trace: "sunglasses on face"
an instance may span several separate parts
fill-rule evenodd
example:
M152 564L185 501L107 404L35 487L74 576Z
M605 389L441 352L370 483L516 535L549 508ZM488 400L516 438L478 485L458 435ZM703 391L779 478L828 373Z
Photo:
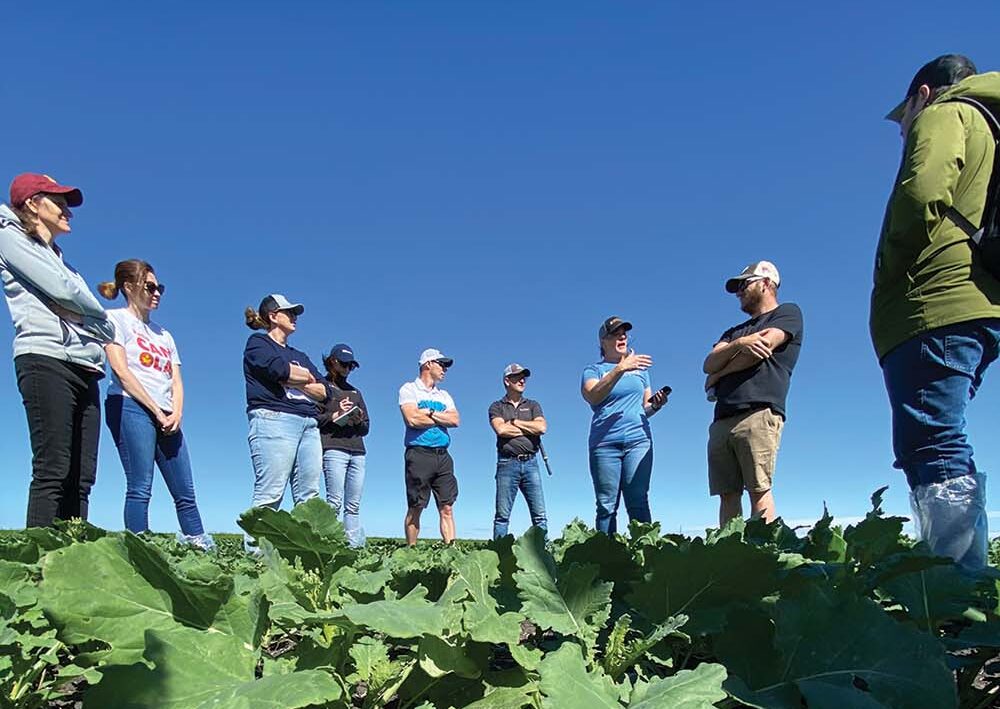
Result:
M748 279L741 282L738 287L737 292L742 292L746 290L751 284L765 279L761 278L751 278L753 279Z
M155 284L147 282L148 283L143 284L143 288L148 294L152 295L157 294L162 295L165 290L165 285L161 283Z
M447 365L442 362L438 360L435 360L435 363L442 368L442 370L446 371L448 370L450 365Z

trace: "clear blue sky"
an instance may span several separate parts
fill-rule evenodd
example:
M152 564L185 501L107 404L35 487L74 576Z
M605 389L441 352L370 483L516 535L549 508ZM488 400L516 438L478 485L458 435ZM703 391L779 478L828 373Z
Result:
M793 3L369 2L56 3L4 13L3 175L40 170L84 189L86 201L60 245L91 284L111 277L116 260L135 256L152 262L168 289L157 317L177 338L187 387L184 430L190 441L200 506L209 530L232 530L252 491L240 355L247 335L241 309L275 290L307 305L292 343L315 357L338 340L352 344L362 365L353 378L368 400L373 421L362 517L369 534L400 536L404 504L398 386L416 375L418 352L436 346L457 360L445 383L464 417L452 445L461 490L455 512L460 536L486 537L491 529L495 451L486 407L501 394L501 369L514 360L534 370L527 394L541 401L551 426L546 442L556 475L544 481L552 527L578 516L593 523L593 496L585 452L590 410L578 394L581 369L596 356L598 323L612 313L634 321L638 349L654 357L653 382L675 387L669 407L654 418L653 515L669 530L700 528L716 519L716 501L707 496L705 446L712 408L702 394L701 360L722 331L744 317L722 283L753 259L773 259L784 277L780 298L800 304L807 326L774 486L779 513L791 520L816 520L824 502L843 519L866 512L871 491L887 483L889 511L908 513L905 480L891 465L888 406L866 328L874 247L902 145L896 127L882 120L922 63L943 52L966 52L985 70L1000 68L993 33L1000 11L994 2L975 2L954 13L938 2L802 4ZM11 365L0 368L0 436L5 492L0 498L0 527L23 526L30 462L27 428ZM123 472L105 428L90 520L111 529L122 527ZM1000 396L994 372L971 409L971 433L982 469L998 469L1000 439L991 433ZM177 529L170 497L158 480L150 516L156 530ZM529 522L519 499L511 530L522 531ZM0 342L10 343L13 329L2 317ZM1000 509L1000 490L989 489L990 509ZM424 528L436 536L436 515L427 514Z

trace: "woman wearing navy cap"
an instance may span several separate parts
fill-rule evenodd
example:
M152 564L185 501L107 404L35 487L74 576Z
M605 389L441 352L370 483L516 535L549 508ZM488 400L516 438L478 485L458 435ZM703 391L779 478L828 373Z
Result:
M114 338L114 328L82 277L64 259L55 239L70 232L71 209L81 205L84 197L79 189L62 185L46 175L27 173L16 176L10 187L10 205L0 205L0 276L15 330L13 348L15 371L27 418L32 451L32 478L29 490L26 526L50 526L55 519L87 518L90 491L95 481L100 424L99 379L104 375L104 346Z
M364 483L366 451L363 439L369 432L369 417L361 392L347 381L351 371L359 366L351 347L345 344L337 344L324 359L328 382L332 391L319 418L323 450L323 468L326 484L326 499L338 515L343 505L345 530L351 546L364 546L365 536L360 522L359 511Z
M246 344L243 360L247 400L247 412L250 426L248 439L255 476L252 506L276 508L280 507L286 485L290 482L295 505L318 495L322 465L322 447L317 423L318 405L328 399L328 391L320 374L306 354L288 345L287 340L296 329L297 318L304 310L303 305L290 303L282 294L270 294L262 300L257 310L246 308L245 315L248 328L267 332L251 334Z

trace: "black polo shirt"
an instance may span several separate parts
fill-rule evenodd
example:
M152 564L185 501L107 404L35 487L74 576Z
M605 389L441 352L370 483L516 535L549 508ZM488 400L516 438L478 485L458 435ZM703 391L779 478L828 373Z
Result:
M502 418L506 423L516 419L524 421L530 421L543 416L540 404L533 400L524 398L516 405L505 398L494 402L490 405L488 414L491 422L495 418ZM497 448L499 457L511 457L522 454L533 454L537 452L540 442L540 436L531 436L524 435L514 438L509 438L497 436Z

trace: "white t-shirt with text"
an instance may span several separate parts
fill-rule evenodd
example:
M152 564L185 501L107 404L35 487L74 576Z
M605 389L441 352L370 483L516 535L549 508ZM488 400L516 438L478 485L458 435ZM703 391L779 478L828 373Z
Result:
M172 383L173 367L181 364L172 335L154 321L144 322L138 318L127 308L107 310L107 317L113 322L116 332L114 342L124 348L128 367L157 405L165 411L172 411ZM109 396L121 395L128 396L112 369L108 392Z

